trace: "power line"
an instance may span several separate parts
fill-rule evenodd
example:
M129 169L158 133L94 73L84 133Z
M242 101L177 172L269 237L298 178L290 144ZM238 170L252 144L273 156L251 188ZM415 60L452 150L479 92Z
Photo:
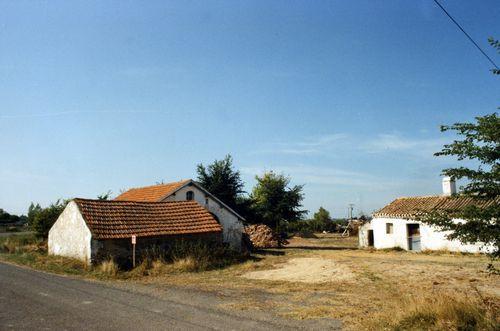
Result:
M446 10L437 0L433 0L450 19L465 35L475 46L489 61L496 69L500 69L495 63L481 48L472 38L460 25Z

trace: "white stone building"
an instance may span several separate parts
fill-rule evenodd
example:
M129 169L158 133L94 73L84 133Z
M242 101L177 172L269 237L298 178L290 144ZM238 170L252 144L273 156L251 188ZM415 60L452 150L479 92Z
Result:
M153 247L167 249L177 240L201 240L217 244L222 241L222 227L210 212L194 201L148 202L120 201L108 201L84 199L77 199L70 201L49 231L48 242L48 248L49 254L74 258L90 263L97 263L105 259L112 258L120 264L130 264L132 256L132 237L135 236L137 255L141 256L141 251Z
M190 179L182 181L145 187L131 189L119 195L115 200L122 201L147 201L151 202L170 201L179 201L192 200L196 201L214 215L221 225L223 229L223 241L229 244L232 249L241 250L244 218L220 200L205 189L198 183Z
M489 251L490 247L486 247L481 243L465 245L456 240L447 239L448 232L443 232L430 225L422 223L416 220L416 216L423 213L444 210L458 210L470 205L475 205L481 207L500 203L500 199L484 201L464 196L456 195L455 182L449 178L443 178L443 196L430 196L398 198L380 210L373 214L373 219L361 227L359 231L359 247L373 247L377 249L398 248L415 251L426 250L446 250L473 253ZM456 219L453 222L464 222L464 220Z

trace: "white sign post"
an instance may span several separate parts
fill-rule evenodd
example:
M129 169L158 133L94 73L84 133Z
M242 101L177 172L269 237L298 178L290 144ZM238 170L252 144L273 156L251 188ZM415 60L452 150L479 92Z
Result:
M133 268L135 268L135 257L136 253L135 255L136 241L136 235L132 235L131 239L133 248Z

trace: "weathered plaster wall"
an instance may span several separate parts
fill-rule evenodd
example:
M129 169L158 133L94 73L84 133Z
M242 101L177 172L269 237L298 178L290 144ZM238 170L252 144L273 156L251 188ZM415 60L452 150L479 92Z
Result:
M194 192L194 198L199 204L203 206L216 216L223 228L223 241L229 244L232 249L241 250L242 241L243 223L230 211L218 202L194 186L187 186L182 188L173 195L169 196L165 201L182 201L186 200L186 194L189 190Z
M372 229L371 224L370 222L364 224L359 228L358 233L359 246L362 247L367 247L369 246L368 237L368 230L370 230Z
M429 225L420 223L416 221L407 219L383 218L375 218L369 223L374 233L374 247L378 249L399 247L408 250L408 243L407 224L420 224L420 237L422 250L444 250L465 252L472 253L483 252L488 250L488 248L481 249L483 245L479 243L474 245L465 245L456 240L449 241L446 237L447 233L438 231L433 227ZM360 247L365 247L368 245L367 236L368 226L361 228L359 234L359 241ZM393 223L393 234L386 234L386 223ZM453 220L458 223L461 220Z
M79 259L88 263L91 263L91 234L75 202L71 200L52 227L49 232L48 241L48 250L49 254L69 257Z

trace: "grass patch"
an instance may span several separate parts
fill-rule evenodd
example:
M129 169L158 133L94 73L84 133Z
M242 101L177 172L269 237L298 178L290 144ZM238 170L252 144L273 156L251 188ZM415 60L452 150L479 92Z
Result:
M470 296L456 293L452 294L439 293L431 297L413 297L402 303L402 309L398 311L386 312L381 317L376 324L371 325L370 329L374 329L388 328L395 331L414 330L499 330L500 326L500 322L497 308L487 305L479 299L474 299Z

